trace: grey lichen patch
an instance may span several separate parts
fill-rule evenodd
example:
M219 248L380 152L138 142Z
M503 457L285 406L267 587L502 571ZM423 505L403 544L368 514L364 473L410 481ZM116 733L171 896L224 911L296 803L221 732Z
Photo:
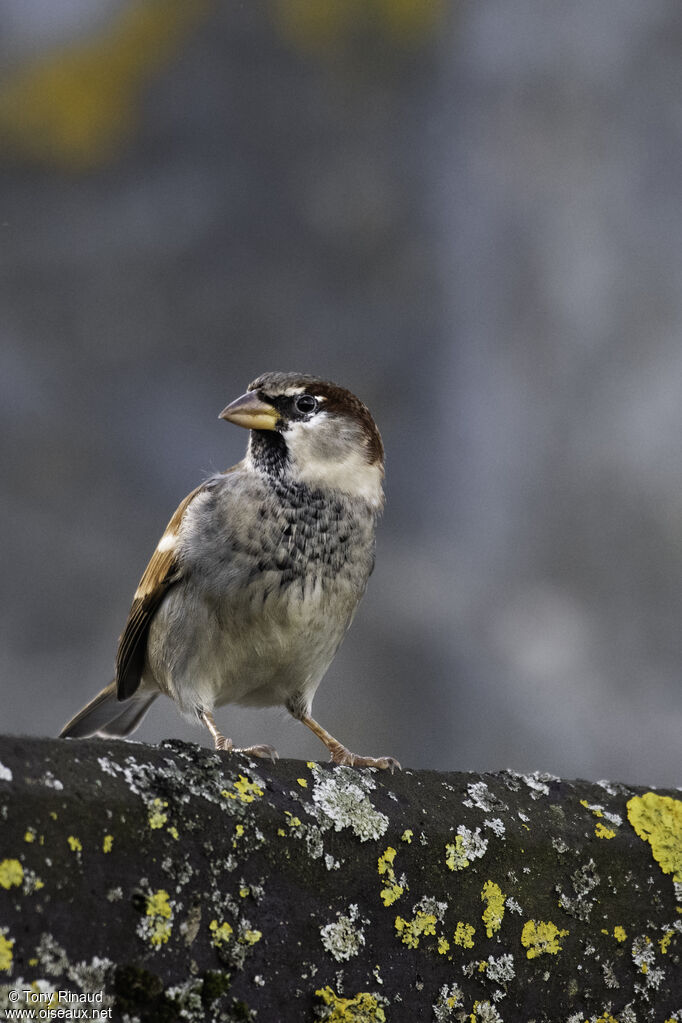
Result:
M463 990L455 983L449 985L443 985L440 989L437 1000L432 1007L433 1016L436 1023L454 1023L455 1020L461 1019L461 1012L464 1002Z
M62 791L64 787L62 782L54 776L53 772L48 770L43 775L39 780L41 784L48 788L58 791Z
M450 870L455 871L465 870L473 860L483 857L488 847L488 839L481 836L481 832L479 826L473 832L464 825L459 825L454 843L446 843L445 850L446 854L445 859L446 864Z
M463 801L463 805L469 807L476 807L487 813L493 812L498 813L505 812L508 808L507 804L489 789L488 784L482 781L467 784L467 790L468 798Z
M69 963L66 951L49 932L44 932L41 936L35 951L35 957L41 970L49 976L54 977L65 974L68 969Z
M475 1001L473 1007L470 1019L473 1023L503 1023L503 1018L493 1004L487 1000Z
M510 983L516 975L516 970L514 964L514 958L512 954L508 953L502 955L497 958L493 956L489 956L485 963L485 973L487 977L497 983L504 984Z
M347 915L337 914L337 920L320 928L320 935L323 947L338 963L358 955L365 944L365 937L363 925L367 925L370 921L360 917L357 904L350 904Z
M499 818L488 819L488 818L484 820L484 826L488 828L499 838L505 838L506 827L503 821Z
M513 788L513 779L517 782L522 782L528 787L532 799L538 799L543 796L548 796L550 792L549 783L554 782L560 782L559 778L549 773L536 771L529 774L523 774L512 771L507 771L509 788Z
M379 839L385 832L389 823L388 817L374 808L367 794L376 787L373 777L367 772L357 771L352 768L338 767L330 772L324 771L316 765L313 769L314 783L312 795L313 803L317 809L319 824L324 829L333 827L337 833L348 827L361 842Z
M11 782L13 778L13 775L11 769L7 767L0 761L0 781Z
M597 897L591 896L591 892L600 885L600 879L596 872L595 860L591 859L571 875L571 883L574 895L567 895L560 884L556 884L556 890L559 896L559 904L562 909L579 920L588 921Z
M15 976L11 983L0 985L0 1010L10 1018L7 1010L15 1010L28 1007L17 1000L16 993L31 990L37 993L51 994L56 988L55 978L64 978L70 990L82 996L103 994L96 1006L97 1011L111 1007L114 1002L113 996L105 991L113 978L114 964L110 958L94 956L90 961L82 960L70 963L66 950L47 932L42 934L32 958L37 974L26 980L21 976ZM98 1018L88 1005L79 1004L82 1019ZM45 1003L39 1004L39 1009L44 1009Z

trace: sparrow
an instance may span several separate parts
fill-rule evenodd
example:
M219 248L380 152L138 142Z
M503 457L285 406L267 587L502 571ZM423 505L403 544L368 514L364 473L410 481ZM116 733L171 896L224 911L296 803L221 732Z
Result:
M209 477L183 500L170 520L139 583L118 647L115 678L63 727L61 737L126 736L135 729L160 693L170 697L183 715L206 726L217 749L276 759L278 753L268 744L238 748L220 732L213 716L215 708L230 704L261 707L282 705L326 744L334 763L394 770L400 764L392 757L356 756L311 717L312 700L351 623L374 566L376 524L383 508L384 451L380 433L367 407L347 389L310 375L274 372L259 376L218 417L250 430L245 458L232 468Z

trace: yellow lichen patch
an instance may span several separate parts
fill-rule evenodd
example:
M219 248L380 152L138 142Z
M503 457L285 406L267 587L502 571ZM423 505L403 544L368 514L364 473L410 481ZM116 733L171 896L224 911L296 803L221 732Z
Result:
M481 894L481 900L487 905L482 915L482 920L486 928L486 933L488 937L492 937L500 928L504 914L506 897L496 883L489 880L485 882Z
M71 835L67 837L67 841L71 850L72 851L78 853L82 852L82 844L79 838Z
M7 938L7 930L3 928L0 932L0 971L9 973L12 969L13 957L13 947L15 943L14 939Z
M596 837L603 839L612 839L616 836L616 832L614 830L607 827L602 823L598 822L595 827L595 833Z
M147 902L146 912L148 916L157 915L169 919L172 914L168 892L164 890L157 890L148 897Z
M307 779L303 778L299 778L298 777L297 782L301 787L305 788L309 785Z
M168 942L172 928L172 910L169 900L168 892L161 889L149 895L147 899L146 916L152 918L151 925L147 932L148 939L152 945L157 947Z
M611 1013L606 1011L600 1016L595 1020L595 1023L619 1023L618 1019L611 1014Z
M639 837L650 844L654 858L664 872L673 875L673 882L682 883L682 801L648 791L643 796L633 797L627 802L628 819Z
M418 911L412 921L408 921L398 915L395 919L395 928L403 943L412 948L418 947L421 936L435 935L435 926L437 921L435 915Z
M102 848L104 853L109 853L113 846L114 837L110 834L106 834L103 839Z
M394 882L389 884L381 890L380 894L384 906L388 907L398 900L404 892L404 887Z
M329 1007L331 1011L325 1018L328 1023L386 1023L386 1017L383 1009L377 997L367 992L361 992L350 998L343 998L337 994L327 985L325 988L316 990L315 995L323 1001L325 1006Z
M260 941L262 937L262 931L247 929L239 936L239 941L244 944L252 945Z
M675 934L674 928L667 928L664 933L663 937L659 941L659 945L662 953L666 954L670 945L671 941Z
M23 883L24 874L23 867L19 860L15 859L5 859L0 864L0 884L3 888L8 889L14 886L19 886Z
M36 832L34 828L28 828L24 835L24 841L28 843L33 843L36 838Z
M532 959L544 954L557 954L562 948L558 940L568 935L568 931L559 929L551 922L531 920L524 925L521 936L521 943L527 950L527 958Z
M148 816L148 822L151 829L160 829L166 824L168 817L164 810L169 804L156 797L152 802Z
M406 829L401 836L401 841L405 842L409 844L411 843L413 836L413 829Z
M277 835L280 837L286 837L286 833L287 834L285 830L281 828L277 828Z
M453 939L456 944L464 948L474 948L474 942L473 937L475 933L475 928L471 925L460 921L457 924Z
M179 840L179 834L177 828L174 826L169 826L166 830L176 841Z
M446 954L450 948L450 944L447 938L443 936L439 936L438 941L438 950L439 954Z
M250 893L250 888L247 886L242 886L239 890L239 896L242 898L246 898Z
M394 876L393 864L397 853L395 848L389 846L384 853L379 856L378 861L378 873L382 876L386 874L390 877Z
M625 930L621 925L616 925L613 930L613 935L616 940L620 943L625 942L627 935Z
M221 947L224 943L228 943L232 938L233 934L233 929L229 923L224 921L220 925L215 918L209 925L209 929L212 933L212 942L214 946Z
M312 770L317 766L314 762L310 761L308 761L307 763L306 761L306 766L311 770Z
M397 851L393 847L389 847L378 857L378 875L386 877L386 884L380 893L384 906L390 906L401 897L404 892L404 886L397 882L393 865Z
M595 816L599 817L603 817L603 812L600 807L589 804L586 799L580 800L580 804L584 807L590 810Z
M451 871L457 871L462 870L469 866L470 862L466 856L463 848L464 844L463 836L458 834L455 839L454 843L447 843L445 846L446 853L445 860L446 864Z
M231 791L224 789L221 794L226 798L237 800L237 799L246 804L253 802L255 798L263 796L264 790L244 775L240 774L237 780L231 783L235 791Z

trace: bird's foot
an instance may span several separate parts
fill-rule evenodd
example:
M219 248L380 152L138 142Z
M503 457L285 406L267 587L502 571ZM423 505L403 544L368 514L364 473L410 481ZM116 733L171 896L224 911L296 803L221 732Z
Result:
M220 751L231 752L235 749L232 740L218 733L214 737L214 748Z
M395 769L401 770L401 764L393 757L365 757L353 754L320 725L307 714L301 714L300 719L329 749L332 762L341 765L361 767L372 767L380 769L388 769L393 773Z
M279 759L278 751L272 746L265 744L260 744L242 748L234 748L234 752L255 756L260 758L269 759L274 763Z
M241 753L263 758L268 758L275 762L279 756L278 752L271 746L263 744L240 748L235 746L230 738L226 738L219 730L211 712L206 710L199 710L198 715L209 731L213 739L215 749L219 751Z
M357 755L351 752L339 744L335 748L331 750L331 759L334 764L344 765L358 767L372 767L385 770L386 768L393 774L396 769L401 770L401 765L395 758L386 756L380 757L370 757Z

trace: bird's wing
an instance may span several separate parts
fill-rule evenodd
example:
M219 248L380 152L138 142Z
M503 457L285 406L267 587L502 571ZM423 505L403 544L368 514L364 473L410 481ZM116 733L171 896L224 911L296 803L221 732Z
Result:
M154 614L168 589L183 576L178 557L178 536L183 518L188 507L207 484L201 484L183 500L173 515L143 574L135 594L129 616L119 642L116 660L116 682L118 699L123 700L132 696L138 688L144 665L148 632Z

